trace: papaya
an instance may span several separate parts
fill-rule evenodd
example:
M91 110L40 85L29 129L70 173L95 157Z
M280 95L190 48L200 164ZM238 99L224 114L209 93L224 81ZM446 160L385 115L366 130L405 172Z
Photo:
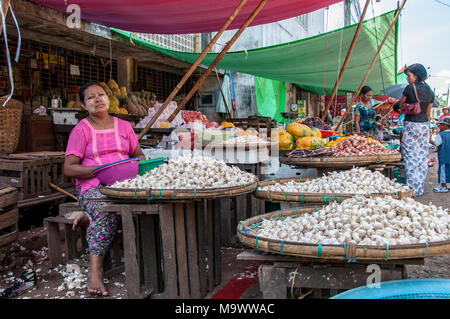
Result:
M292 135L295 141L296 140L300 138L308 136L312 136L312 133L309 127L305 125L297 123L293 122L295 123L291 123L287 126L286 131Z
M119 90L119 86L118 85L114 79L109 79L107 83L108 87L112 90L115 89Z
M318 149L323 147L323 144L321 139L314 136L307 136L297 139L295 145L297 150L298 149L306 149L311 150Z
M120 114L128 114L128 112L126 108L122 107L120 109L119 107Z
M125 86L121 86L120 89L120 94L122 98L126 98L127 96L127 90Z
M292 135L287 132L282 132L279 136L279 140L278 138L279 144L279 149L282 150L292 150L294 146L294 140Z
M314 136L321 139L322 138L322 134L320 130L318 128L314 127L310 128L310 129L312 133L312 136Z
M111 114L120 114L120 110L118 106L116 106L110 105L109 110L108 108L108 113Z
M74 107L75 101L71 100L67 103L66 108L73 108Z
M121 93L119 89L114 89L116 88L112 89L111 90L114 96L118 97L116 98L121 98Z
M111 96L109 96L110 108L111 106L119 108L120 104L120 103L117 97L113 95Z
M99 83L105 91L109 97L113 95L112 91L111 90L105 82L99 82Z

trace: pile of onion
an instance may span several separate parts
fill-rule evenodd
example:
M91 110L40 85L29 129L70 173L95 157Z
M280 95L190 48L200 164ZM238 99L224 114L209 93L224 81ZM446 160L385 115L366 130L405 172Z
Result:
M335 151L334 156L359 156L366 155L389 154L396 154L397 151L389 149L384 146L374 139L362 137L362 136L353 135L338 144L334 149Z

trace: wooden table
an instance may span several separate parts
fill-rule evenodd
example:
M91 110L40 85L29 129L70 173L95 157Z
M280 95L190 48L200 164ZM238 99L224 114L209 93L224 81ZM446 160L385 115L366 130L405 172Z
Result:
M368 278L374 271L375 267L379 267L381 281L400 280L407 278L406 265L424 265L424 258L400 260L387 260L346 262L330 261L314 258L307 258L292 256L267 253L256 250L246 250L237 256L237 260L254 261L264 262L258 268L259 284L264 299L283 299L292 298L291 292L296 291L295 295L300 294L300 297L296 296L294 298L303 298L309 295L313 298L328 298L346 290L366 285ZM369 265L373 267L368 268Z
M213 211L213 200L196 200L198 201L132 202L113 201L108 205L104 207L104 211L120 215L122 220L125 264L125 283L127 291L127 298L202 298L221 282L221 266L220 221L219 211Z

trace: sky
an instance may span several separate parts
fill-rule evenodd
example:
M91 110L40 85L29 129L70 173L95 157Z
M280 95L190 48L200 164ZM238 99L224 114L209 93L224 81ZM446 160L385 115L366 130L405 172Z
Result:
M398 68L415 63L422 63L427 69L430 76L426 82L434 89L436 94L446 94L450 83L450 0L408 0L401 13L399 25L398 62ZM344 23L343 2L339 3L329 7L328 18L327 22L327 13L325 13L325 29L329 31L342 27ZM397 3L403 1L391 0L371 0L365 19L369 19L375 16L379 15L397 8ZM365 0L359 0L362 11L366 2Z

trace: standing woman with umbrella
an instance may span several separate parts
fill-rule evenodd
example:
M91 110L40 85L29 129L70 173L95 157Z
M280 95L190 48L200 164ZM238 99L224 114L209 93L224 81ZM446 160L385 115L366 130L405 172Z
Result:
M415 197L420 196L424 194L424 186L428 169L428 152L430 133L430 114L434 99L434 94L430 87L424 82L427 77L427 72L424 66L420 64L413 64L406 68L404 72L407 76L408 86L404 89L402 98L400 100L400 109L405 113L404 124L401 143L402 155L405 162L406 178L407 184L415 190ZM404 103L415 103L420 101L420 113L416 114L409 114L404 111Z

